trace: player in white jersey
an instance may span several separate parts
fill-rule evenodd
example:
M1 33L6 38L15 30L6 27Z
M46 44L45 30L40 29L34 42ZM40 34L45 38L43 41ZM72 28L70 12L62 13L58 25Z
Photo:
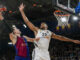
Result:
M34 41L35 47L32 54L32 60L50 60L50 56L48 51L49 45L51 38L57 39L62 41L69 42L73 42L79 44L80 44L80 41L76 40L73 40L59 35L57 35L54 33L48 30L48 27L46 23L42 22L40 28L39 28L35 26L29 21L24 12L24 6L22 3L19 8L20 11L23 18L23 19L27 25L34 33L36 38L38 37L41 39L38 41Z

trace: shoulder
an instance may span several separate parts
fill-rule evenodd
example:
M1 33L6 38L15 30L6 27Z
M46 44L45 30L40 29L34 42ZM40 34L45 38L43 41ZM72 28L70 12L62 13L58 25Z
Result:
M39 31L41 29L37 27L36 26L36 30L33 31L34 33Z
M43 30L39 29L38 28L37 32L41 32Z
M38 27L37 26L35 31L37 31L41 28Z
M52 34L52 31L48 30L46 31Z

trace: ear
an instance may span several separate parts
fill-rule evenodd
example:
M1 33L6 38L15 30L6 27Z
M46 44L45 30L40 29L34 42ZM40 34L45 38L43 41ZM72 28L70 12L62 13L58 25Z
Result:
M15 33L17 32L13 31L14 34L17 34Z

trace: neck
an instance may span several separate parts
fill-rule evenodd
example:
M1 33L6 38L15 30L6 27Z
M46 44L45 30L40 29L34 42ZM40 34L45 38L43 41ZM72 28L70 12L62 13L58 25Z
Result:
M43 30L47 30L47 28L40 28Z

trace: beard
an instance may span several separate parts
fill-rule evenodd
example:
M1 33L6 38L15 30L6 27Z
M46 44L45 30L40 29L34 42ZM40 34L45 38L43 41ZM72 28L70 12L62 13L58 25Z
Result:
M46 27L42 27L39 29L45 30L48 28Z

